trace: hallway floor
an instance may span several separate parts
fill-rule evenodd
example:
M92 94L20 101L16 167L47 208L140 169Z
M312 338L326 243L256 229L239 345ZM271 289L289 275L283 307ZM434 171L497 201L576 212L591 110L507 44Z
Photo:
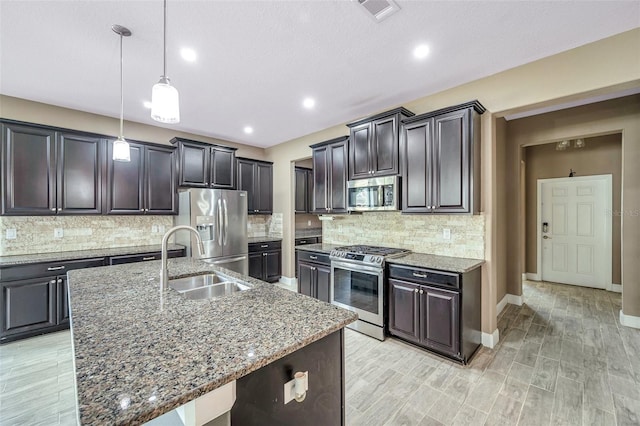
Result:
M620 326L618 319L621 299L619 294L593 289L547 283L524 282L524 306L507 305L499 317L500 343L495 349L481 348L469 366L461 366L394 339L381 342L350 330L346 331L346 385L347 425L387 425L640 425L640 330ZM0 346L0 425L76 425L70 333L65 331Z

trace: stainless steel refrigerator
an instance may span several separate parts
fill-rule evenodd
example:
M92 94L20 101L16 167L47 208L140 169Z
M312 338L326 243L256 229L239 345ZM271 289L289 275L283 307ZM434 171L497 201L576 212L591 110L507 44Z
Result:
M188 225L196 228L203 242L205 253L202 260L243 274L248 275L247 204L247 191L212 189L189 189L179 193L179 214L175 220L175 225ZM191 233L179 232L176 235L176 242L187 247L187 255L191 255L196 244L195 236Z

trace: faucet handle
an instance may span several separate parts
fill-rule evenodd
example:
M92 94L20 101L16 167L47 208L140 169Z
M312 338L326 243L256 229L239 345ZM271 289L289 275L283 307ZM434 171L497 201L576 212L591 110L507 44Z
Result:
M204 244L202 240L200 240L198 244L200 255L200 257L203 257L205 254Z

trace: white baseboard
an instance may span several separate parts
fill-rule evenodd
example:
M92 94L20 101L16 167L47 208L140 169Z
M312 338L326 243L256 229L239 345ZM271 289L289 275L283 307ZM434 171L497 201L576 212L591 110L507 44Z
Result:
M285 285L292 287L297 287L297 280L295 277L291 277L281 276L279 282Z
M640 317L636 316L629 315L625 315L620 309L620 323L624 326L640 329Z
M503 298L497 305L497 315L499 315L506 306L508 304L513 304L519 306L521 306L523 302L522 301L522 296L519 296L511 294L506 294Z
M502 299L497 305L497 315L499 315L506 306L508 302L508 294L505 294L505 295Z
M493 348L498 344L499 340L499 330L497 329L492 333L488 333L482 332L482 345L489 348Z
M527 273L525 274L524 274L526 278L525 278L526 280L535 281L542 281L540 274L536 273Z
M522 273L521 276L522 281L528 280L527 279L527 275L526 273Z
M620 293L622 293L622 285L620 284L611 284L609 291Z

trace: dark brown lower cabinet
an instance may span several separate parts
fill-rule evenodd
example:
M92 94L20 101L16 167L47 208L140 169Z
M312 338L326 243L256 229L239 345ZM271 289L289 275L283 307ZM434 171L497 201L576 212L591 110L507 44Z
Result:
M480 268L461 274L392 265L389 269L389 333L393 335L436 352L463 363L467 363L481 343L480 312L481 305L480 292Z
M3 310L0 339L14 335L28 333L57 325L57 281L56 276L21 280L2 284L1 301Z
M258 279L269 282L276 282L280 280L281 276L281 241L270 241L266 242L249 244L249 276Z
M300 250L296 253L298 260L297 268L298 278L298 292L318 299L328 303L330 302L330 285L331 271L330 262L328 255Z
M339 330L321 339L263 367L237 380L236 385L236 400L231 410L231 425L262 426L268 425L291 426L305 425L310 426L336 426L345 425L345 414L344 342L343 330ZM307 371L309 376L309 389L304 400L300 402L293 401L283 404L283 385L292 379L295 373Z

